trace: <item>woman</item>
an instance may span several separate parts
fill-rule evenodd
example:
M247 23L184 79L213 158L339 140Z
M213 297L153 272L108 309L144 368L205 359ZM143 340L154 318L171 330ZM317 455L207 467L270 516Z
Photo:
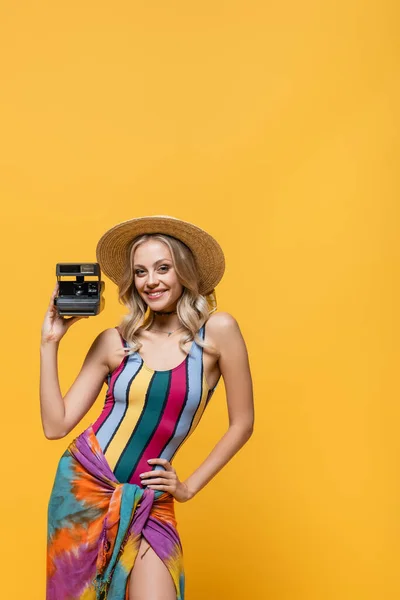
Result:
M215 287L223 276L225 265L222 249L213 237L195 225L169 216L152 216L132 219L114 226L104 234L98 243L96 253L101 270L119 286L119 300L129 309L119 326L103 330L93 342L76 379L63 398L60 389L57 370L58 344L70 326L82 317L63 318L57 314L54 303L58 285L54 289L42 328L40 387L41 415L44 433L48 439L58 439L70 433L92 406L106 382L107 392L103 408L97 419L73 440L60 458L48 506L47 565L47 600L184 600L184 582L183 552L176 526L174 501L185 502L194 497L240 449L252 434L254 414L251 376L246 347L237 322L228 312L215 312ZM196 427L222 375L225 385L230 427L206 459L185 481L181 481L172 464L173 457Z

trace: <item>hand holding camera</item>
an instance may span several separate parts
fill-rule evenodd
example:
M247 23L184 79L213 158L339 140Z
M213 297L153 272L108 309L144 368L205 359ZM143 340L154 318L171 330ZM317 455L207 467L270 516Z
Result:
M41 333L41 345L45 344L49 342L59 342L65 334L71 325L80 319L89 317L85 316L76 316L68 318L59 315L54 301L59 289L59 283L58 281L51 295L50 302L48 306L42 326Z
M42 344L50 342L59 342L71 325L80 319L99 314L103 310L105 303L103 293L105 285L101 278L101 271L98 263L57 263L56 267L57 283L52 294L42 327Z

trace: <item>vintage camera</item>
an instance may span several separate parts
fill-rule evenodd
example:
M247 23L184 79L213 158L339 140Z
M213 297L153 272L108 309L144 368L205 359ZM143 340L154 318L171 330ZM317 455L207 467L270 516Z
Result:
M105 303L103 295L105 284L101 279L101 271L98 263L69 263L56 263L56 274L59 285L58 294L53 301L60 316L94 316L98 314L103 310Z

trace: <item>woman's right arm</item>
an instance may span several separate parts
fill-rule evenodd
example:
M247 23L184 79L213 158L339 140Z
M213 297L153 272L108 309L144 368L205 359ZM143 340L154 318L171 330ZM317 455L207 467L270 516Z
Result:
M109 350L115 342L115 331L108 329L100 333L93 342L86 356L80 371L77 377L63 399L59 383L57 356L60 341L72 324L84 317L78 316L67 319L58 315L54 302L58 287L58 283L52 294L49 306L43 323L40 350L40 404L42 425L45 436L49 439L58 439L67 435L79 422L92 406L99 394L109 371ZM119 352L124 349L118 348Z

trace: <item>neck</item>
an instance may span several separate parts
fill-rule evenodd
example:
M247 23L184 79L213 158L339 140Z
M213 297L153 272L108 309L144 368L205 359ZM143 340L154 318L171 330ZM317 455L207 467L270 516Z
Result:
M169 311L153 311L155 315L166 316L168 316L172 314L176 314L177 311L175 310L171 310Z
M155 328L160 330L167 331L172 331L178 328L181 324L178 317L176 312L172 312L169 310L164 311L154 311L154 318L153 323ZM164 312L166 313L172 313L170 314L159 314Z

